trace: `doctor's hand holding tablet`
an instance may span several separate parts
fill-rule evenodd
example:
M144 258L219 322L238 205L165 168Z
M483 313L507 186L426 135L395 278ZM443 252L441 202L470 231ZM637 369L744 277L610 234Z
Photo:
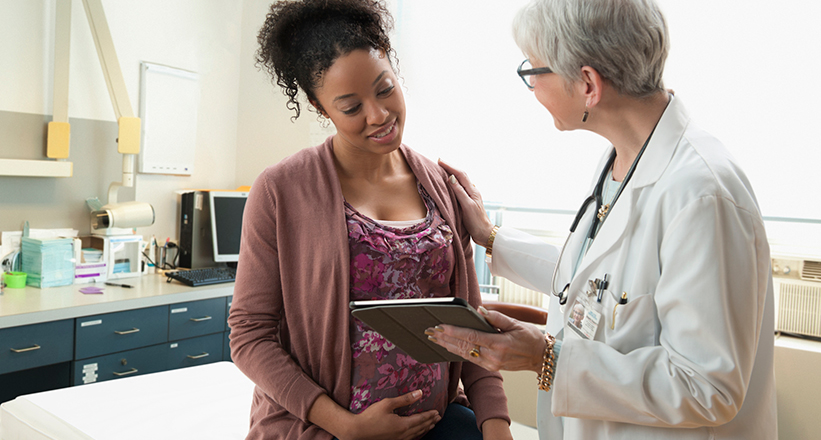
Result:
M755 196L746 176L720 141L702 130L691 119L681 99L666 91L661 77L670 45L666 22L654 0L533 0L518 13L513 24L514 39L526 57L517 72L537 100L549 111L558 130L586 130L603 136L610 144L592 175L594 184L573 221L565 245L559 248L512 228L494 226L487 217L480 193L464 172L440 160L460 204L464 222L474 242L487 248L487 260L493 274L553 296L547 326L555 335L495 312L480 311L501 333L486 333L442 324L428 330L433 342L489 370L529 370L537 373L539 389L550 392L540 398L538 413L541 438L590 439L777 439L773 355L773 296L768 242Z

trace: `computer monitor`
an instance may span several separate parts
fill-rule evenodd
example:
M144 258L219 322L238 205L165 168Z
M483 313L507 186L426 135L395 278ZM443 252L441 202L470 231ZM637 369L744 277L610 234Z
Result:
M237 262L239 258L243 212L249 192L233 191L210 191L208 195L209 201L211 232L213 247L213 257L215 262Z

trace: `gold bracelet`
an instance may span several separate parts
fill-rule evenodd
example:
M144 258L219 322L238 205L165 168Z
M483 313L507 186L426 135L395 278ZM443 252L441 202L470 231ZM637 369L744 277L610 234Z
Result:
M549 334L545 333L545 342L546 342L541 371L537 377L539 389L545 391L549 391L552 385L554 374L553 351L555 342L555 338Z
M496 235L499 229L499 226L494 225L488 238L486 244L486 253L485 260L487 264L491 264L492 258L492 250L493 244L495 240Z

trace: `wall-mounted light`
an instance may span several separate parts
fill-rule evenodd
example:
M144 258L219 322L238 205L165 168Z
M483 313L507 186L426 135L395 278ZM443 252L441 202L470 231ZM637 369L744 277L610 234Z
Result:
M155 218L155 213L151 204L135 201L104 205L100 210L91 213L92 229L92 233L102 229L117 228L133 228L153 225Z

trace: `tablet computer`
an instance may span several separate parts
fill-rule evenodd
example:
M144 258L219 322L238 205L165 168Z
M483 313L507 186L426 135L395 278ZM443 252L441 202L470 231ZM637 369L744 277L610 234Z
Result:
M465 360L430 341L424 333L426 329L442 324L464 327L486 332L497 332L494 328L474 309L463 298L447 297L423 298L388 300L350 301L353 316L361 320L420 363L456 362Z

